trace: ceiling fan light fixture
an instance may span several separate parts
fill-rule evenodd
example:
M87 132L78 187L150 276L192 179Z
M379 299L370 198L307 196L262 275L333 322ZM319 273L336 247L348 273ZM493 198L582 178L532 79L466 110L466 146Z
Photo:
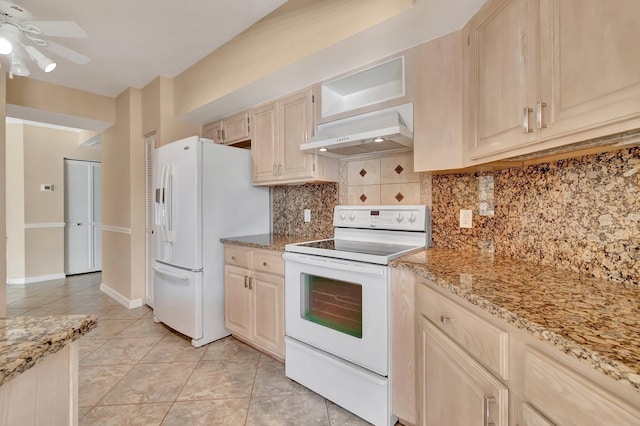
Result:
M22 55L14 51L11 55L11 63L10 67L9 72L11 76L15 75L22 76L30 76L30 71L24 62Z
M0 54L6 55L12 53L13 49L13 45L9 39L3 36L0 36Z
M47 73L53 71L57 65L54 61L43 54L33 46L26 46L25 49L30 58L35 61L42 70Z

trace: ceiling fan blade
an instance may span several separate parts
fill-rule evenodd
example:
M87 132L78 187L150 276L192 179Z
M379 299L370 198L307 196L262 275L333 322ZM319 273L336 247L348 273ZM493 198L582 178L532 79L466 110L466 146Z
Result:
M26 21L21 24L26 27L28 32L29 26L34 26L42 32L41 35L55 37L82 38L88 38L87 34L78 24L73 21Z
M77 64L83 65L89 62L90 58L78 52L57 43L51 41L47 41L47 46L44 47L51 52L59 56Z

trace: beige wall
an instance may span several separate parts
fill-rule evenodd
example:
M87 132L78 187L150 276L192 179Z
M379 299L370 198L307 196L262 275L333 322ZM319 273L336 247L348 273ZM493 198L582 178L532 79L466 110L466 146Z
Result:
M103 164L102 168L103 186L103 224L116 230L103 230L102 240L103 268L103 284L129 300L142 298L145 290L145 188L144 145L142 121L142 91L134 89L128 89L116 98L116 124L103 135Z
M5 178L5 127L6 105L5 101L6 97L6 79L3 78L4 70L0 71L0 241L6 240L6 214L5 187L6 189ZM0 245L0 317L4 317L6 313L6 247L5 245Z
M7 278L25 277L25 240L24 235L25 231L24 172L23 125L19 124L6 125L6 172L6 197L7 207L6 211L7 261Z
M235 38L207 56L175 78L175 99L174 108L175 116L179 116L203 106L247 85L341 41L355 34L381 22L413 6L414 0L289 0L288 2Z
M115 103L113 98L40 81L32 78L16 78L12 79L3 79L7 84L6 99L7 104L76 117L80 117L96 121L113 123L115 118Z
M174 81L168 77L160 76L142 89L142 134L146 135L156 132L156 146L163 145L179 139L201 134L201 127L192 123L188 123L175 119L174 114Z
M64 227L48 228L40 226L64 223L64 158L83 160L100 161L101 156L100 150L79 145L80 133L23 124L8 124L7 129L7 169L8 173L7 192L7 220L9 261L7 275L8 279L20 279L46 276L64 273ZM40 185L44 183L54 185L54 192L40 192ZM40 224L35 228L24 226Z

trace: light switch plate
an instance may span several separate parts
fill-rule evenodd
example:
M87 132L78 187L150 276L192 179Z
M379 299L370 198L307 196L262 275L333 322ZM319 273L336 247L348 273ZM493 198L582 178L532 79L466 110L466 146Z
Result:
M460 217L459 221L460 225L460 228L472 228L472 210L468 210L462 209L460 211Z
M311 220L311 213L310 209L304 209L304 222L310 222Z

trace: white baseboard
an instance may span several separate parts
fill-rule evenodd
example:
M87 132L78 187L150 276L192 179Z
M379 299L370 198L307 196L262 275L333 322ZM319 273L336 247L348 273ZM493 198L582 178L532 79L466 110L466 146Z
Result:
M141 307L143 304L141 298L131 300L122 295L116 291L112 289L103 283L100 283L100 290L107 295L121 304L128 309L131 309Z
M47 281L66 278L66 275L63 273L56 274L46 275L33 277L15 278L11 278L6 281L7 285L18 287L24 287L25 284Z

